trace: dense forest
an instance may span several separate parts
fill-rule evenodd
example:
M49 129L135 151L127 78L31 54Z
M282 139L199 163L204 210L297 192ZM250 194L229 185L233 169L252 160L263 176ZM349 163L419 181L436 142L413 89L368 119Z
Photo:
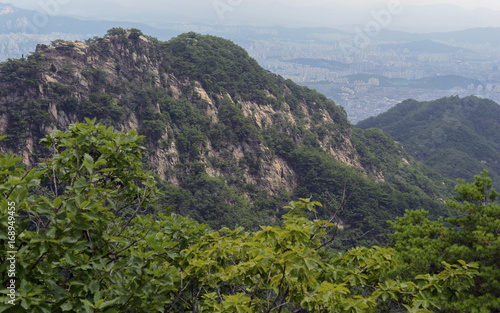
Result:
M486 312L498 310L498 239L498 217L500 211L488 172L480 169L461 178L472 179L476 173L474 182L457 181L426 164L381 130L353 128L342 108L321 94L262 69L245 51L228 40L189 32L165 42L142 34L139 30L114 28L103 37L95 37L83 42L56 40L51 46L41 45L29 57L0 63L0 158L1 226L9 232L1 232L1 278L5 286L9 285L7 247L15 250L16 306L0 304L0 312L390 312L463 312Z

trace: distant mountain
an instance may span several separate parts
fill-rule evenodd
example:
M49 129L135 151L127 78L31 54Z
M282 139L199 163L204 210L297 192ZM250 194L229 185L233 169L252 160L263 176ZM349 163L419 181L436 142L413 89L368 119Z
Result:
M480 27L500 27L500 12L486 8L482 8L471 10L466 9L449 1L448 3L424 4L412 5L401 1L402 13L393 15L389 27L387 28L419 33L444 32L449 32Z
M457 31L445 32L414 33L411 32L397 31L387 29L381 30L380 35L376 38L382 41L394 41L417 42L436 41L447 42L455 44L489 44L493 46L500 46L500 27L485 27L479 28L475 27L470 29Z
M469 178L480 173L484 169L488 169L497 187L500 187L500 105L490 100L473 97L460 98L456 97L450 97L428 102L418 102L414 100L407 100L397 105L386 112L358 123L356 126L363 129L374 128L380 128L402 144L407 152L443 175L452 179L461 178Z
M347 69L351 66L348 64L333 60L320 59L306 58L295 58L297 59L293 59L285 60L285 62L298 64L312 66L310 67L326 68L332 71L337 71Z
M21 9L12 5L0 3L0 34L5 34L22 33L27 35L34 34L42 35L54 33L77 34L91 34L95 35L104 33L109 29L114 27L133 28L138 28L143 29L152 35L162 39L169 39L175 34L174 32L155 28L139 23L114 21L84 20L71 17L61 16L50 16L37 11Z
M357 81L365 83L369 82L370 78L375 78L379 80L379 84L382 86L392 86L396 80L395 79L391 79L387 77L381 75L377 75L365 73L360 73L356 74L353 74L345 76L349 81L351 83L353 83Z
M168 39L181 32L172 29L168 30L154 28L140 23L114 21L92 20L86 20L65 16L53 16L32 10L19 9L12 5L0 3L0 61L10 58L19 58L27 55L35 50L36 45L41 43L46 44L58 39L69 40L78 40L82 41L106 32L109 29L114 27L133 28L140 28L145 30L154 36L163 40Z
M436 76L420 79L413 81L410 85L411 87L420 88L426 88L433 89L446 90L458 87L459 88L466 89L470 84L474 84L476 86L483 84L481 81L477 80L456 75L442 75Z
M411 53L454 53L464 49L444 44L430 40L423 40L421 41L417 41L399 44L385 44L379 45L380 49L389 50L403 51L407 50Z
M456 75L452 75L434 76L415 80L395 79L388 78L384 76L363 73L359 74L355 74L346 76L350 82L361 81L367 84L370 78L377 78L379 81L379 86L384 87L406 87L427 89L450 90L448 89L459 88L466 89L470 84L474 84L476 86L483 84L481 81Z
M440 33L430 34L430 38L438 40L444 40L452 42L462 43L481 44L489 44L493 46L500 46L500 27L484 27L482 28L475 28L459 31L450 32L444 33Z
M351 195L341 219L352 237L372 230L365 239L372 243L383 243L387 238L386 220L402 215L406 209L426 208L436 216L446 214L440 200L451 187L448 180L411 158L401 147L382 131L353 129L343 109L323 95L264 70L244 49L227 40L212 36L188 33L164 42L145 35L136 29L128 30L113 28L104 36L81 42L65 41L55 42L53 46L39 44L35 53L23 59L10 60L0 64L0 133L7 136L0 144L0 152L10 151L23 156L25 164L33 165L48 153L38 143L41 138L55 129L66 129L70 123L83 121L84 117L93 118L118 130L136 129L145 139L147 164L156 174L164 196L160 201L164 207L172 206L175 212L190 215L215 227L242 225L248 228L272 224L284 213L280 207L296 197L311 197L326 204L318 212L319 216L330 216L346 192Z

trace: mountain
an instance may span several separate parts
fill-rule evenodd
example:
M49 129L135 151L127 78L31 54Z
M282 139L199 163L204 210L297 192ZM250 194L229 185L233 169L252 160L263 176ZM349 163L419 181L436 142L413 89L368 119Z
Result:
M473 28L477 27L500 26L498 19L500 15L499 11L494 10L487 8L481 8L469 10L451 2L449 3L436 3L424 5L419 4L413 5L409 4L405 4L400 14L394 15L389 28L393 29L404 30L420 33L427 32L447 32Z
M475 44L489 44L497 48L500 44L500 27L474 27L472 28L463 30L444 32L439 32L417 33L391 30L387 29L382 29L378 38L383 41L398 42L407 42L406 44L413 42L424 42L435 41L448 43L452 45Z
M81 34L84 29L83 34L100 34L113 27L133 27L140 28L152 35L167 39L173 35L165 34L166 31L157 29L140 23L111 21L95 20L85 20L64 16L50 15L39 11L21 9L11 5L0 3L0 34L7 34L17 33L30 34L36 34L41 35L45 34L58 33Z
M320 59L308 58L295 58L297 59L293 59L285 60L285 62L298 64L305 65L312 67L326 68L332 71L344 70L349 68L351 66L348 64L333 60Z
M9 58L19 58L34 51L37 44L42 43L48 44L52 41L59 39L72 40L82 40L104 33L109 29L116 26L141 28L152 35L162 39L168 39L180 33L180 31L159 29L151 27L141 23L97 20L84 20L67 16L50 15L39 11L21 9L12 5L0 3L0 60L5 60Z
M399 44L387 44L379 45L380 49L389 50L403 51L407 50L411 53L454 53L464 49L462 49L430 40L423 40L421 41L415 41L407 43Z
M493 101L470 96L464 98L454 97L444 98L428 102L418 102L414 100L407 100L397 105L386 112L358 123L356 126L363 129L378 128L383 130L403 145L407 152L446 177L453 179L471 177L484 169L488 169L495 185L500 187L500 124L499 120L500 112L500 106Z
M485 27L477 28L478 27L469 29L444 33L436 33L431 35L431 38L438 40L445 40L451 42L463 43L478 44L484 45L485 44L489 44L496 47L500 46L500 27Z
M104 37L96 37L85 42L57 41L51 46L40 44L34 53L25 59L10 60L0 64L0 132L8 137L1 142L1 152L10 151L22 156L26 164L33 165L48 154L38 143L41 138L56 129L65 129L72 123L91 117L118 130L135 129L145 137L146 155L145 162L157 173L158 183L164 195L159 201L165 206L172 206L175 212L189 215L214 227L240 225L250 228L275 223L284 212L280 208L290 200L310 196L326 205L318 211L318 216L331 216L336 209L343 208L342 218L345 236L354 237L369 232L369 243L383 243L387 238L386 220L402 215L406 209L427 208L434 216L445 215L440 199L454 184L408 156L402 147L381 131L353 129L343 109L321 94L266 71L240 47L227 40L213 36L188 33L164 42L143 34L137 29L112 28ZM344 244L356 244L347 240Z
M362 81L360 82L369 83L370 78L377 78L381 87L407 87L429 89L449 90L450 89L457 88L467 89L470 84L477 86L480 85L485 85L481 81L456 75L445 75L435 76L414 80L400 79L388 78L384 76L361 73L359 74L354 74L345 76L351 82Z

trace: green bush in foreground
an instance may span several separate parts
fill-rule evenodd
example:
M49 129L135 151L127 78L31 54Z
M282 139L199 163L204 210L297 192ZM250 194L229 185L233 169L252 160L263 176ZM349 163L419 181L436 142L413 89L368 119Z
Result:
M476 175L474 183L467 183L463 180L459 180L459 185L455 186L458 194L453 201L447 201L448 207L460 213L460 217L446 219L454 227L445 227L442 219L438 221L428 221L426 211L407 212L405 216L390 224L396 232L392 235L394 249L398 251L403 260L402 271L408 276L424 272L435 273L444 269L442 262L448 262L453 263L460 259L478 264L479 275L475 277L475 286L468 292L455 301L444 303L444 312L498 312L500 308L500 239L499 235L500 225L500 205L495 201L498 194L492 187L491 179L486 170L480 175Z

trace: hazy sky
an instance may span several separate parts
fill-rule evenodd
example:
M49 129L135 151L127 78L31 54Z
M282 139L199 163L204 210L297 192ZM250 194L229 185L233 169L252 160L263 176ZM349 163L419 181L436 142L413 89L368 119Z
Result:
M405 5L425 5L436 4L451 3L469 9L481 8L482 7L491 9L496 10L500 10L500 1L496 0L452 0L454 1L446 0L400 0L401 4ZM268 0L266 1L287 3L300 6L310 4L319 4L340 3L359 7L376 6L382 6L390 1L388 0L305 0ZM251 0L244 0L247 1L253 1Z
M283 3L296 6L305 6L336 3L362 7L382 6L387 4L390 0L191 0L190 3L203 3L219 1L229 3L249 2L264 3ZM500 11L500 1L496 0L407 0L398 0L404 5L424 5L429 4L452 3L468 9L478 8L482 7ZM149 8L153 7L162 8L168 7L184 1L180 0L143 0L139 1L135 0L105 0L104 2L111 2L125 6ZM35 9L46 3L56 2L63 6L68 3L89 2L80 0L0 0L0 2L13 4L24 8Z
M167 23L228 24L240 24L297 27L331 27L350 31L354 28L374 22L374 14L386 10L391 3L399 3L402 8L402 14L392 14L389 29L419 32L448 31L479 27L500 27L500 0L330 0L140 0L0 0L0 3L10 3L21 8L47 11L47 7L58 14L100 19L136 21L162 28ZM456 6L436 7L440 4L452 4ZM434 5L434 7L424 7L424 5Z

